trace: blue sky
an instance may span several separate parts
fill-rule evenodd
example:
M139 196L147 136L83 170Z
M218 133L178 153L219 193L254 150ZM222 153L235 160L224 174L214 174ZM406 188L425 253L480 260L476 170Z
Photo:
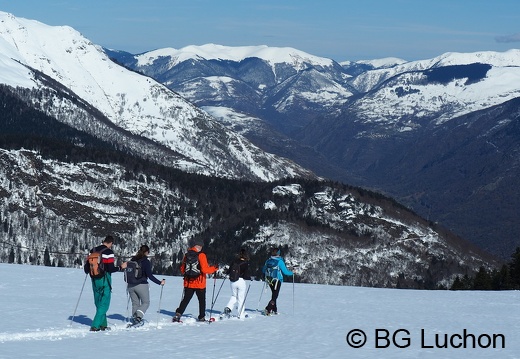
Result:
M429 1L423 0L293 0L86 0L0 0L0 10L22 17L37 20L50 25L70 25L94 43L111 48L136 53L166 47L181 48L188 45L200 45L211 43L230 46L263 45L295 48L317 56L331 58L337 61L398 57L407 60L417 60L431 58L446 52L505 51L512 48L520 48L520 0L443 0Z

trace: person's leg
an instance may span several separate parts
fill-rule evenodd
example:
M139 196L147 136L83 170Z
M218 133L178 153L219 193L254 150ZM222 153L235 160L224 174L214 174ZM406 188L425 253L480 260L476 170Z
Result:
M275 281L277 282L271 283L269 284L272 294L271 299L268 304L266 308L265 308L268 313L273 312L277 312L277 306L276 301L278 297L281 286L281 282L279 281Z
M199 303L199 314L198 319L201 320L205 318L206 300L206 290L205 288L203 289L196 289L196 292Z
M238 288L236 283L239 281L235 281L237 282L230 282L230 286L232 294L226 306L227 309L228 307L231 312L237 302L237 294Z
M246 287L246 283L244 279L240 278L236 283L237 283L236 287L237 287L236 293L237 301L238 309L237 307L238 317L239 319L244 317L245 309L245 305L244 300L245 302Z
M138 294L136 291L136 286L129 286L128 289L128 294L129 294L132 305L132 310L131 312L132 316L135 316L136 310L138 309L140 302Z
M184 312L195 292L195 290L190 288L184 288L183 297L179 306L176 310L176 313L182 315Z
M272 310L276 313L278 311L277 308L277 299L279 295L281 287L282 282L280 281L278 281L273 290L272 296L273 306Z
M98 329L107 328L107 321L106 314L108 310L110 305L111 295L111 281L108 275L103 278L94 279L92 283L93 283L94 298L96 307L96 313L91 326L93 328Z
M140 300L140 304L139 304L134 312L135 316L141 319L143 318L146 312L150 305L150 301L149 284L145 283L147 284L140 284L134 287L135 288L135 292Z

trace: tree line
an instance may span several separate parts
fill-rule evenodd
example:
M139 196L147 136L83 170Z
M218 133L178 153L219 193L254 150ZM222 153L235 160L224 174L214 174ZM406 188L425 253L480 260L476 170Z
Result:
M487 270L483 267L480 267L479 271L473 276L466 275L462 277L457 276L450 289L453 290L520 290L520 247L517 247L515 251L511 256L511 260L502 265L501 269Z

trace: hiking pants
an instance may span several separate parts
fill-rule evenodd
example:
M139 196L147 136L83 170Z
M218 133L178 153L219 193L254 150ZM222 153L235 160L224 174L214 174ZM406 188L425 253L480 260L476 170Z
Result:
M270 283L269 286L272 292L272 296L271 299L266 308L266 310L271 311L277 312L277 306L276 301L279 295L280 290L282 282L280 281L275 281L274 283Z
M142 283L132 286L128 286L128 291L132 304L132 315L136 317L143 318L146 312L150 305L150 300L149 283Z
M111 299L111 274L107 274L102 278L92 278L92 285L96 309L96 313L91 325L91 327L98 329L101 327L107 327L107 319L106 314L109 308Z
M205 318L206 298L206 288L201 289L197 289L189 288L185 287L184 290L183 297L179 306L176 311L176 313L183 314L191 299L194 293L196 294L198 299L199 305L199 314L198 319L202 319Z
M235 305L237 305L238 317L243 318L244 317L245 307L244 303L246 291L246 282L243 278L239 278L236 282L230 282L231 289L232 295L226 307L233 310Z

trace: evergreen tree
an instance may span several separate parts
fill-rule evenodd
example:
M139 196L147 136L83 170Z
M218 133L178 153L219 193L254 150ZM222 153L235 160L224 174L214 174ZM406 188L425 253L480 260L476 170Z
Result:
M457 276L454 281L450 289L453 290L465 290L464 285L462 281L459 276Z
M12 246L9 254L8 263L14 263L15 259L15 257L14 248L13 250Z
M495 290L505 290L512 289L513 285L511 279L509 267L508 265L504 264L501 269L500 271L495 271L493 274L492 282L493 281L492 285L492 289Z
M466 290L473 288L474 279L470 278L466 273L462 279L463 288Z
M476 290L491 290L492 288L492 284L491 277L487 271L484 267L480 267L480 268L478 272L475 277L473 284L473 289Z
M46 247L44 254L44 265L47 266L52 266L50 259L50 256L48 248Z
M515 251L512 255L512 260L509 266L510 275L511 277L511 281L513 289L520 289L520 247L517 247Z

